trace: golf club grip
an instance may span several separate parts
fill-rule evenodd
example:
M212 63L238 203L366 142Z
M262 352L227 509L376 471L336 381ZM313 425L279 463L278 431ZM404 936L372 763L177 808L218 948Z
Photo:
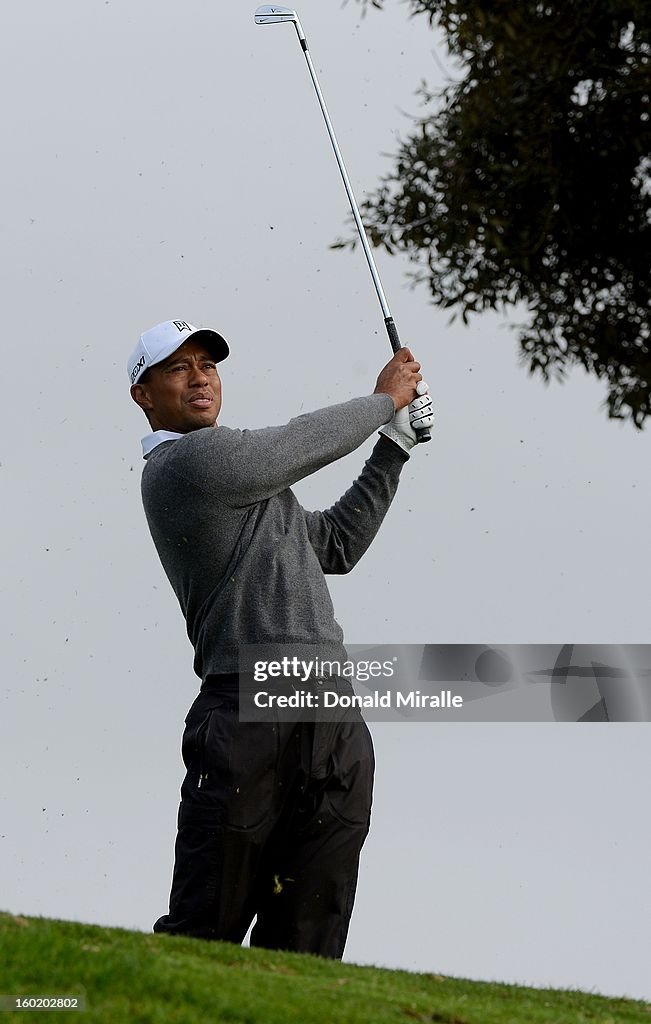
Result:
M402 347L394 320L392 316L385 317L385 324L391 346L394 353L395 353Z
M392 316L385 317L385 324L392 349L395 354L402 347L396 326ZM420 428L414 427L417 437L417 443L424 443L431 440L431 433L429 428Z

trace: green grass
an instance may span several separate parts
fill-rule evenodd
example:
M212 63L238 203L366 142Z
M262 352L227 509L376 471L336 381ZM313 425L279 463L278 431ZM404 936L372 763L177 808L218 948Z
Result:
M19 1011L0 1014L0 1023L20 1017L27 1020L62 1019L82 1019L85 1023L198 1024L203 1021L230 1024L410 1024L417 1022L454 1024L651 1024L651 1004L623 999L606 998L572 990L537 989L349 965L310 956L241 948L235 945L101 927L70 922L0 913L0 995L84 994L87 1008L80 1014L51 1011Z

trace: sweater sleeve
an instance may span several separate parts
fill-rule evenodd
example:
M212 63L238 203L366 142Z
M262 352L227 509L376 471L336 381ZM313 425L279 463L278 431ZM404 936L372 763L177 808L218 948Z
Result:
M169 468L194 485L211 494L225 504L235 508L248 506L279 493L301 479L355 450L377 429L393 417L394 407L391 397L385 394L373 394L296 417L284 425L254 430L237 430L222 426L189 432L169 447Z
M380 437L361 474L339 501L326 511L304 512L309 538L324 573L341 574L349 572L363 555L376 535L396 492L402 467L409 457L400 447L384 437Z

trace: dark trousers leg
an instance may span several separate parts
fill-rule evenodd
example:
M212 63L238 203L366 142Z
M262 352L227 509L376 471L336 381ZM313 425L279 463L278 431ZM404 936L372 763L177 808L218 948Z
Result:
M271 835L260 867L257 902L257 921L251 937L252 945L305 952L336 958L343 956L356 889L360 852L369 828L374 768L372 743L366 724L359 719L351 722L303 724L303 729L313 730L312 763L308 786L297 806L292 808Z
M339 957L343 954L355 893L360 851L369 827L374 762L370 733L361 719L339 723L240 723L235 702L200 694L187 715L182 749L187 771L182 787L169 913L155 921L154 931L241 942L257 912L258 917L251 944Z
M181 747L187 772L182 785L169 913L156 921L152 930L241 943L255 915L255 890L261 857L279 807L288 791L287 776L295 772L295 751L298 747L291 724L280 726L274 722L239 723L237 699L200 693L188 713Z
M175 847L175 863L170 898L169 913L158 919L153 926L153 931L159 933L180 934L211 940L219 940L241 943L255 915L254 889L261 844L252 837L244 837L222 828L214 829L202 824L196 825L179 825Z

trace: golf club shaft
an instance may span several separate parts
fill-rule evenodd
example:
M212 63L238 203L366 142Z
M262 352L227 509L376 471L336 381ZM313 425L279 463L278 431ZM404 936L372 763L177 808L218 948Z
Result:
M336 137L309 50L306 38L298 21L295 25L321 109L344 184L355 222L383 313L385 325L391 346L394 353L402 347L396 326L390 311L359 210ZM431 436L430 429L416 429L418 442L430 441Z

